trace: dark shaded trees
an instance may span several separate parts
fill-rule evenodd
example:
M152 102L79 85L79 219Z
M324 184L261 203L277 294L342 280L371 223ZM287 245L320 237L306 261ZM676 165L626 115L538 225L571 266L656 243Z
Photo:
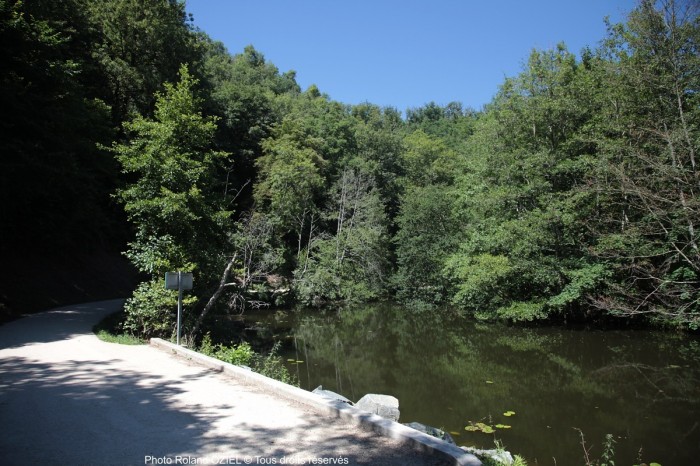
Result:
M197 62L197 39L188 26L183 3L174 1L139 2L124 0L89 2L83 0L41 1L24 2L5 0L0 5L0 33L3 45L0 55L3 65L0 75L3 107L0 128L2 143L2 196L15 201L3 204L2 213L8 227L3 229L4 246L20 240L48 247L93 244L110 245L124 240L123 219L109 197L118 184L118 167L109 153L102 148L118 137L121 124L130 112L149 112L153 110L154 94L166 79L175 80L180 63Z
M29 246L47 251L59 246L71 248L99 244L99 237L109 237L109 192L114 188L116 167L108 154L97 147L97 143L108 144L113 135L109 118L109 107L91 92L94 76L90 59L91 32L83 1L45 2L4 1L0 2L0 58L3 64L0 70L0 153L0 194L4 200L0 208L3 224L0 243L9 252Z
M165 81L175 81L181 64L185 63L195 70L201 58L197 37L191 29L184 2L177 0L112 0L97 2L84 2L95 32L95 42L92 46L92 54L104 79L100 86L104 93L102 98L111 104L113 121L118 124L138 114L147 115L154 110L155 96Z

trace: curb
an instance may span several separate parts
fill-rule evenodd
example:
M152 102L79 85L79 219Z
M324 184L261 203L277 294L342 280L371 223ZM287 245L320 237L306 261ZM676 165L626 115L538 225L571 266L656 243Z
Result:
M286 398L306 405L323 414L331 415L356 424L364 428L403 442L420 451L438 456L456 466L481 466L482 462L475 456L466 452L458 447L398 423L364 411L339 401L327 399L321 396L267 377L240 366L236 366L157 338L151 338L150 345L155 348L182 357L194 363L211 369Z

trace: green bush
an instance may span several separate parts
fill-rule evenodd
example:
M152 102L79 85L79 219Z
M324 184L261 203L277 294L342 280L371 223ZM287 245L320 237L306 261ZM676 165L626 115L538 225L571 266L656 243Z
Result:
M200 353L204 354L234 365L249 366L255 357L256 354L248 343L244 342L239 345L230 347L219 344L214 346L211 341L211 337L208 333L203 339L202 343L199 349Z
M162 279L158 278L150 281L141 283L134 292L131 298L126 301L124 309L126 314L126 318L123 325L125 331L141 338L158 337L168 339L173 335L175 329L177 316L177 292L165 289ZM190 307L196 302L196 298L188 296L183 299L183 308Z
M279 355L280 342L276 342L271 350L268 354L264 355L255 352L247 342L232 346L226 346L221 344L213 345L209 334L204 336L198 351L203 354L207 355L231 364L243 366L249 366L254 371L266 376L283 382L292 385L299 386L298 380L288 371Z

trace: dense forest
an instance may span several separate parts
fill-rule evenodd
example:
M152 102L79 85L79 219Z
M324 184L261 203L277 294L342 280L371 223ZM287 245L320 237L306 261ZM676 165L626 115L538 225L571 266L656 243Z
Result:
M84 252L124 250L141 279L126 306L125 330L143 336L172 335L176 294L163 288L165 271L192 271L195 287L185 300L187 334L195 337L214 322L213 316L259 306L324 305L386 300L403 302L407 313L446 308L477 318L516 321L614 321L696 330L700 327L699 175L700 125L700 18L696 2L642 0L623 24L608 24L608 34L594 47L570 52L563 43L550 50L533 50L518 75L505 79L491 102L480 110L430 103L404 112L367 103L351 106L333 100L315 86L301 90L292 71L282 72L252 46L234 54L199 30L180 0L0 0L0 90L2 102L0 130L1 249L10 264L23 260L26 250Z

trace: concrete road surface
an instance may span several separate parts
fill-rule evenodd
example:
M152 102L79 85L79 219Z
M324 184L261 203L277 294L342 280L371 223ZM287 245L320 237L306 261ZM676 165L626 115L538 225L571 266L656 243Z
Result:
M31 316L0 326L0 465L59 464L63 465L140 464L353 464L408 465L443 464L440 459L415 452L393 440L314 412L309 407L264 393L201 367L189 364L148 346L126 346L102 342L91 333L92 326L104 316L120 308L121 300L63 307Z

